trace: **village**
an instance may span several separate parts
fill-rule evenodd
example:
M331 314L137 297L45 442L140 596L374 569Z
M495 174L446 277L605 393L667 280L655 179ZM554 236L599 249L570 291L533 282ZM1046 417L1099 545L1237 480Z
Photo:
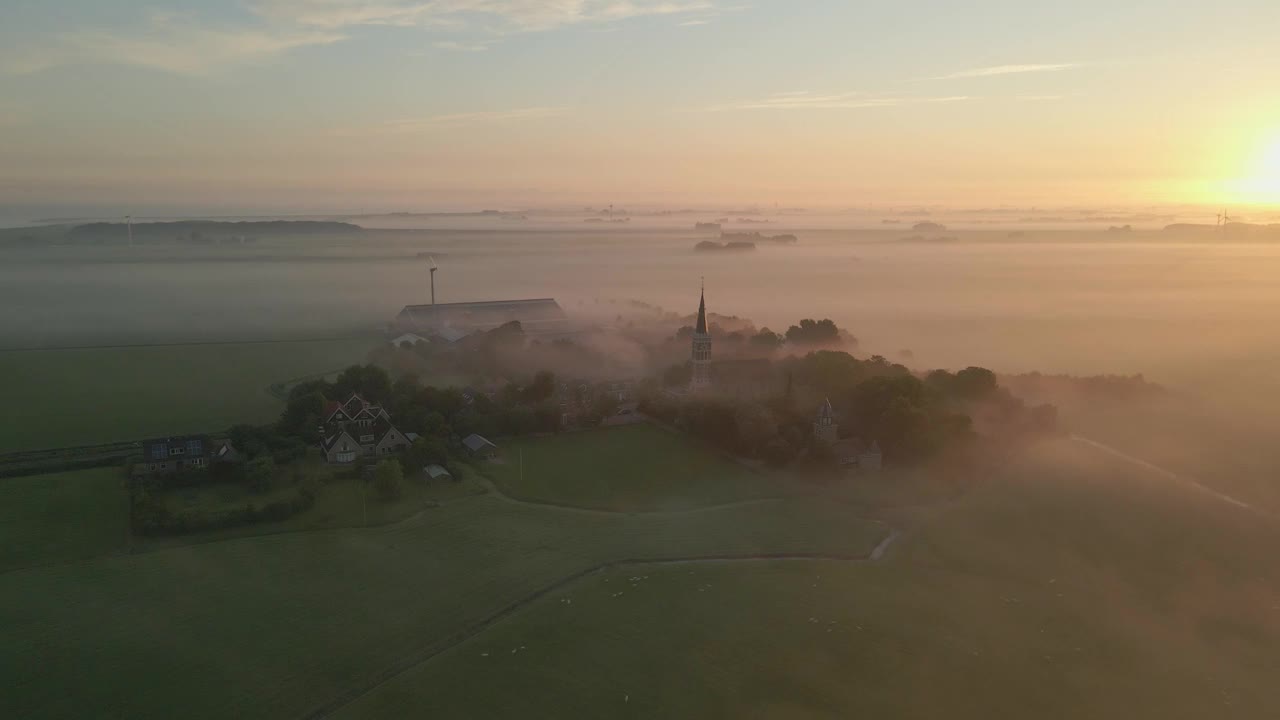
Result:
M956 467L968 467L980 442L974 419L1006 436L1051 430L1053 408L1029 408L997 386L994 375L980 368L920 375L877 356L862 360L838 348L847 340L833 322L804 320L782 336L732 317L711 315L702 289L695 312L684 318L663 314L647 325L629 322L624 330L574 321L553 298L409 305L389 324L384 345L370 353L372 364L351 367L335 377L304 380L289 387L281 420L270 426L237 426L222 434L181 435L143 441L141 456L128 464L135 532L145 535L197 532L256 522L277 522L310 511L327 486L348 482L361 486L360 497L392 503L424 486L474 477L488 482L514 465L518 476L507 490L520 495L523 484L538 485L541 468L526 470L522 453L529 440L588 432L579 441L584 457L603 434L642 424L720 455L745 469L793 484L871 482L886 467L910 468L942 459ZM592 350L592 338L619 333L651 349L650 372L624 375ZM458 379L440 388L419 379L435 373ZM638 462L623 451L600 461L612 464ZM222 487L212 505L201 488ZM719 359L716 346L724 345L727 358Z

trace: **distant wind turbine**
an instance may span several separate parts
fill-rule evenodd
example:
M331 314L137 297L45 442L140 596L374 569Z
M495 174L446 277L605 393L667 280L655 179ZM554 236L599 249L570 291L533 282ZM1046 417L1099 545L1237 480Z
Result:
M436 309L436 302L434 278L438 268L433 256L429 256L430 268L429 267L431 291L432 319L433 323L438 325L438 317Z

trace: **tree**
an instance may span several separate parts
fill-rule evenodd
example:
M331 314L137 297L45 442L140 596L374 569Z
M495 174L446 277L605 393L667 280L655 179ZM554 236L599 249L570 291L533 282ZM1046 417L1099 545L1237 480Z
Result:
M246 465L245 475L247 484L252 491L261 493L270 490L273 484L276 471L275 461L268 455L263 455L250 460Z
M384 370L372 364L350 366L341 373L333 384L333 394L338 398L344 401L352 394L360 394L366 401L384 403L391 397L392 383L390 377Z
M779 347L784 343L784 338L780 335L765 327L750 338L749 342L753 345L761 348L773 350Z
M373 484L375 490L383 500L394 500L400 498L403 488L403 472L400 462L394 459L387 459L380 462L375 469Z
M956 394L963 399L972 400L980 399L990 396L997 388L997 379L994 373L987 369L979 367L969 367L955 374L954 386Z
M283 435L298 437L310 442L318 442L318 428L323 419L321 416L326 400L321 389L313 387L308 388L309 391L301 394L291 391L284 411L277 426L278 431Z
M817 321L810 319L802 319L798 326L793 325L786 331L786 340L795 345L814 345L833 344L840 341L840 333L838 328L832 320L828 319Z
M547 370L536 373L532 382L523 389L523 398L524 402L535 404L549 399L554 395L556 388L555 375Z
M760 454L768 442L777 436L778 428L777 423L770 413L762 407L757 405L747 404L738 408L734 419L741 451L749 455Z

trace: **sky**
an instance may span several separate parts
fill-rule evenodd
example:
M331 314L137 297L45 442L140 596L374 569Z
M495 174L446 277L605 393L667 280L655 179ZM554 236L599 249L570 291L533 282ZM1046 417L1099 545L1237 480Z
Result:
M1280 206L1280 4L1272 0L1075 0L1069 3L1028 0L250 0L156 2L145 0L6 0L0 30L0 206L302 210L413 210L627 202L669 205L775 203L834 208L915 203L960 206L1129 206L1182 203Z

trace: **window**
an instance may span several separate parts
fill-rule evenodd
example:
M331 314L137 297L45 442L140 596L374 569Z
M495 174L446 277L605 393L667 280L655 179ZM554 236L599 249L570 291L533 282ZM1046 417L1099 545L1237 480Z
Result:
M360 435L360 443L370 443L374 441L374 436L370 434L366 435Z
M163 443L157 443L152 446L151 453L152 458L164 458L168 456L168 451L167 446Z
M176 445L169 448L169 452L170 456L175 456L184 454L184 447Z
M156 463L150 463L148 467L149 471L153 472L157 470L157 466L158 467Z
M202 467L204 464L204 458L195 458L191 460L190 459L189 464L193 467Z
M202 445L201 441L197 439L188 440L186 444L186 449L188 454L197 455L202 453Z

